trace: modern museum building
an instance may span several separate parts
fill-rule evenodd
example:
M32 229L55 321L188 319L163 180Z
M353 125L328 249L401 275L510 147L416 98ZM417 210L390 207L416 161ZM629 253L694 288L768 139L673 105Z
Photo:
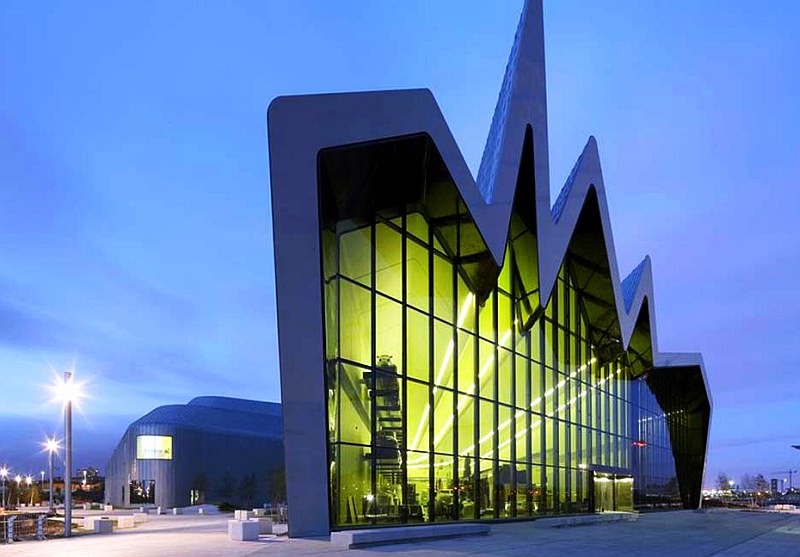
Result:
M477 177L473 178L430 91L414 90L280 97L271 104L268 117L283 420L291 536L310 536L353 527L530 518L553 514L699 506L712 402L700 354L660 352L657 342L651 263L647 257L624 279L619 274L596 141L590 138L554 203L550 197L542 10L540 1L530 0L524 8Z
M120 507L153 505L164 507L182 507L204 503L227 503L252 508L274 498L273 484L283 484L283 450L280 404L223 397L196 397L187 404L161 406L132 423L126 430L106 466L106 502Z

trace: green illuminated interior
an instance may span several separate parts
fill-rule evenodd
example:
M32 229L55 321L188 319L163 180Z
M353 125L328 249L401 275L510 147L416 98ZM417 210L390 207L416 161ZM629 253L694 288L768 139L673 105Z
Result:
M622 351L604 360L595 350L582 296L566 261L547 305L541 309L538 287L536 240L529 222L514 212L503 266L497 269L453 185L426 183L425 203L403 204L405 210L357 210L336 198L336 177L323 180L323 217L322 242L331 519L333 528L370 524L490 519L608 510L605 497L610 493L616 509L630 509L651 490L662 500L675 475L665 417L643 380L634 377L631 354Z

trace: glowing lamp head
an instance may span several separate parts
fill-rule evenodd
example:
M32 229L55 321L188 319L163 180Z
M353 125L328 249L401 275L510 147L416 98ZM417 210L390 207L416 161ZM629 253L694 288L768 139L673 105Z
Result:
M61 380L57 383L55 388L57 397L64 403L71 402L76 402L80 397L80 392L79 387L71 378L68 380Z
M33 480L32 476L28 475L25 480L27 485L29 486L32 485L33 481Z
M50 453L57 453L59 448L58 441L54 438L48 438L44 444L44 448Z
M81 400L84 396L83 387L85 382L76 382L73 373L65 373L65 377L57 376L54 383L50 388L53 394L52 401L56 402L60 401L65 406L72 404L79 406Z
M18 485L21 484L22 480L22 478L20 475L16 475L14 479L15 481Z
M9 471L7 467L3 466L4 467L0 468L0 476L4 481L8 476Z

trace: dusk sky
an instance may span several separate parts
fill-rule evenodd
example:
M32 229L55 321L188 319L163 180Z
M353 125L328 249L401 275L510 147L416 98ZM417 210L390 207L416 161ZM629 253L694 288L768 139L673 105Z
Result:
M36 473L46 465L39 441L61 429L60 406L49 402L52 377L73 365L88 394L76 419L75 464L103 466L128 423L159 405L184 402L198 395L224 395L274 401L280 399L265 112L274 96L289 94L425 87L432 90L473 173L477 170L523 0L481 2L405 1L96 2L32 2L21 0L0 2L0 436L0 460L20 472ZM653 260L659 347L665 351L702 351L714 406L705 486L712 486L718 472L764 474L800 467L800 453L789 446L800 441L800 286L800 43L798 2L545 0L551 179L555 196L590 134L598 140L621 274L625 275L648 253Z

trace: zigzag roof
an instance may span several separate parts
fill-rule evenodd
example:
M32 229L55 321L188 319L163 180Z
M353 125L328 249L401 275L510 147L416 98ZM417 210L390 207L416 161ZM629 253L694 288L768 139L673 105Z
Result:
M526 0L505 74L477 178L473 177L431 92L424 89L278 97L270 105L268 113L272 182L282 182L282 174L292 184L304 183L302 174L310 173L308 196L316 195L316 168L308 164L322 149L426 132L433 140L498 266L502 266L511 215L527 129L533 130L534 192L539 260L539 279L542 305L549 299L584 204L592 191L596 194L613 295L623 348L628 347L641 310L646 305L655 366L671 365L657 349L651 260L647 256L624 281L620 278L596 139L590 136L554 205L550 203L549 167L542 6L540 0ZM701 354L684 354L681 360L703 367ZM273 196L273 212L280 212L280 200ZM303 164L298 166L300 153L304 153Z

